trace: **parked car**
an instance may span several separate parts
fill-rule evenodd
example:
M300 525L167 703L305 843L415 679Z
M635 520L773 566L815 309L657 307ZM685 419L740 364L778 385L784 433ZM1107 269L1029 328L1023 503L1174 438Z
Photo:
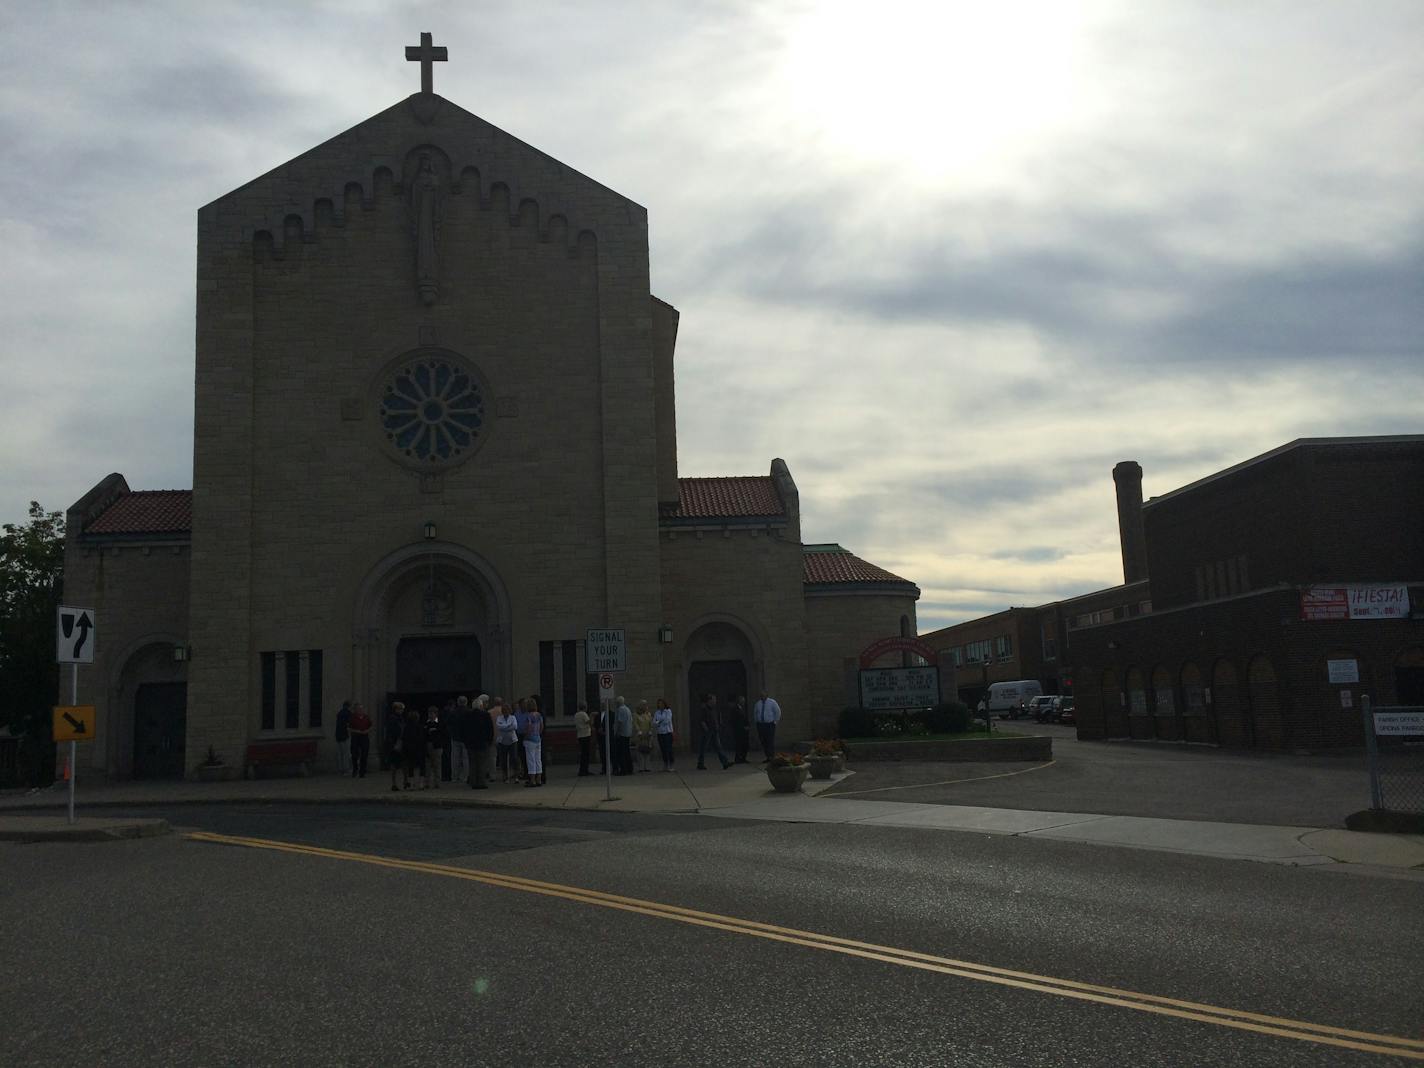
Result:
M1060 696L1054 698L1051 714L1052 721L1068 724L1075 724L1074 700L1073 696Z
M1039 723L1050 721L1053 717L1053 712L1057 698L1050 695L1039 695L1029 698L1025 707L1026 713Z

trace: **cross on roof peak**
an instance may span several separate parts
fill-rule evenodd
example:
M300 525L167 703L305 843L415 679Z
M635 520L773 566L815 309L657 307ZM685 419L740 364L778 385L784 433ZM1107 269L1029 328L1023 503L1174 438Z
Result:
M406 46L405 51L406 61L417 61L421 63L421 92L426 95L433 94L433 81L432 62L448 62L448 49L444 46L433 46L433 34L428 32L421 32L419 46Z

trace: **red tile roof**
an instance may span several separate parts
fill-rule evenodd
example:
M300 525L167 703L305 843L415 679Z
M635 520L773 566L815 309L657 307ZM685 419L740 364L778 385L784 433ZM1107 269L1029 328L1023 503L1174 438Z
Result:
M857 557L837 544L803 545L803 581L808 584L881 583L892 583L902 585L914 585L910 581Z
M185 534L191 532L191 506L192 492L188 490L133 491L117 499L96 518L86 525L83 532L89 534Z
M721 519L784 516L785 510L771 476L734 476L727 477L679 478L679 504L674 508L664 508L661 514L664 519Z

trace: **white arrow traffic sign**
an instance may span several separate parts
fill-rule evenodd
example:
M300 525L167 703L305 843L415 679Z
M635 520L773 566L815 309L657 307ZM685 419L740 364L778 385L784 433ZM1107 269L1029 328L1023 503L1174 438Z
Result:
M59 606L57 616L56 645L58 663L93 663L95 642L96 614L93 609L67 606Z

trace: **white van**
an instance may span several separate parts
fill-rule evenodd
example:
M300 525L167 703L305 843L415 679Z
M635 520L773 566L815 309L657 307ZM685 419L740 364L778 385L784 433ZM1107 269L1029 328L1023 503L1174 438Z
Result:
M1019 680L1006 682L998 682L990 684L986 711L1014 717L1020 715L1030 698L1042 695L1042 685L1036 680Z

